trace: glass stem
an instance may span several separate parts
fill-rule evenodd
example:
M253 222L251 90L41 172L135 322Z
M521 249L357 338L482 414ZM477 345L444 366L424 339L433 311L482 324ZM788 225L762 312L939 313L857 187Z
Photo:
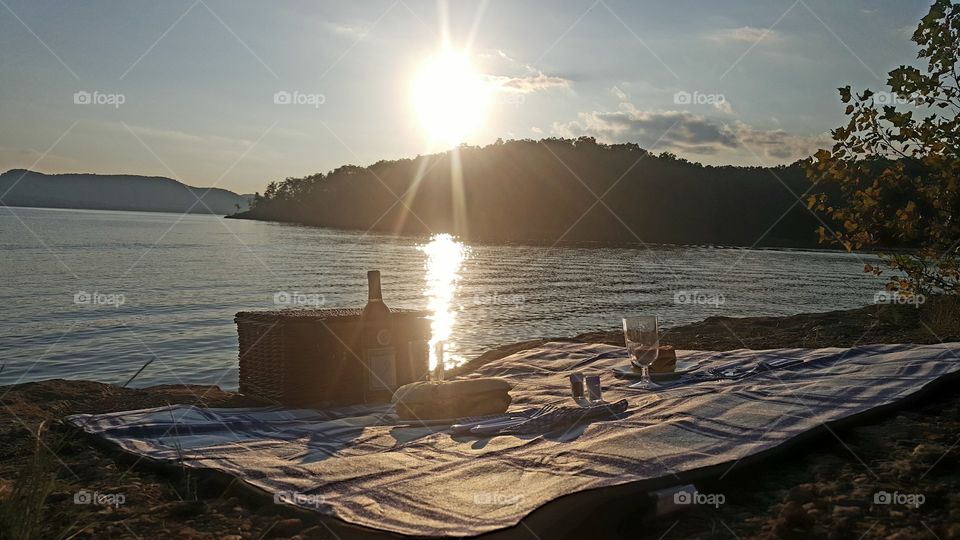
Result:
M649 375L649 366L643 365L645 366L641 366L642 373L641 376L641 381L644 383L648 384L652 382Z

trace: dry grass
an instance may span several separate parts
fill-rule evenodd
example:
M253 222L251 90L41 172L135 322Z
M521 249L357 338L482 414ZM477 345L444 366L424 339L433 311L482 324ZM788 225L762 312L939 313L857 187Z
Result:
M5 493L0 501L0 538L24 540L40 538L47 498L55 487L58 466L52 453L43 443L44 431L44 423L41 423L36 432L33 453L27 460L13 484L12 489Z
M960 339L960 297L954 296L942 296L933 298L924 311L924 318L933 333L945 341Z

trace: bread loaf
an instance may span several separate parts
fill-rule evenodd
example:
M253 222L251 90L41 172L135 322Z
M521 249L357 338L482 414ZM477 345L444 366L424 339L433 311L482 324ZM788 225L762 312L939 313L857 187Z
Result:
M673 346L669 345L659 346L657 359L650 365L650 371L654 373L669 373L676 370L676 364L677 360L675 351Z
M506 380L498 378L478 378L449 381L424 381L407 384L399 388L394 394L393 401L396 405L396 412L401 419L410 420L452 419L464 417L504 413L511 403L509 392L512 386Z

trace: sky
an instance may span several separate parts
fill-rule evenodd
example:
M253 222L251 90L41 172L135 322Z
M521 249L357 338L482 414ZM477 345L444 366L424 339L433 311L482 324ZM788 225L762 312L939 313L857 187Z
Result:
M829 144L829 130L845 123L836 88L846 85L883 91L887 71L916 59L916 48L909 38L930 2L909 0L566 1L363 1L131 0L76 2L37 0L0 0L0 171L19 167L46 172L90 172L169 176L195 186L216 186L242 193L261 191L269 181L329 171L343 164L363 165L442 150L418 111L415 81L425 62L446 47L460 52L486 86L483 112L462 143L488 145L497 139L593 136L604 142L633 142L656 152L667 151L704 164L771 165L791 162Z

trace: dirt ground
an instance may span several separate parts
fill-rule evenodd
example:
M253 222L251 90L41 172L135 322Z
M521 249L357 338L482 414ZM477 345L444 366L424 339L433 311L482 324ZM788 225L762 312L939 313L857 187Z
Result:
M369 536L370 532L286 508L242 485L216 474L190 473L140 460L93 441L60 421L72 413L98 413L183 403L225 407L257 404L244 396L207 386L163 386L134 390L88 381L50 380L0 388L0 537L9 538L347 538ZM960 389L944 388L937 397L843 429L832 430L814 441L756 464L735 466L722 477L698 484L700 492L724 495L720 506L694 506L685 513L653 517L648 505L629 500L583 516L579 525L570 527L570 538L960 538ZM684 349L719 350L746 348L849 346L872 343L930 343L960 341L956 302L932 301L918 309L908 306L873 306L855 310L787 317L735 318L718 317L666 331L663 341ZM470 371L485 362L546 341L536 340L491 350L464 367ZM613 331L584 334L567 340L622 343L622 333ZM106 504L77 504L95 491ZM510 535L533 538L533 533L520 526ZM874 499L881 490L890 494L893 504Z

